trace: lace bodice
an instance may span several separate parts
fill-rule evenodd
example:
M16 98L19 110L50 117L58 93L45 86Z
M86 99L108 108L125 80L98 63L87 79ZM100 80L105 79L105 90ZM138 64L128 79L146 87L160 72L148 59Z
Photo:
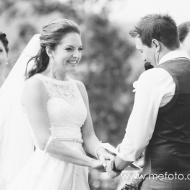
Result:
M51 126L51 132L52 138L58 138L66 140L73 140L82 142L81 128L84 123L86 119L87 113L86 107L80 92L77 86L77 81L74 80L62 81L50 78L41 74L36 74L35 78L36 77L37 77L43 82L48 93L49 98L47 104L47 108L49 119Z

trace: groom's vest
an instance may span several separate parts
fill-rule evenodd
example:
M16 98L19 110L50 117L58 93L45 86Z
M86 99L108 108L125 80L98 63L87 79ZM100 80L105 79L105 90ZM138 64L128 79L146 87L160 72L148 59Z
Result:
M176 173L181 174L190 174L190 60L185 58L179 58L177 59L168 61L158 66L158 68L161 68L165 70L173 77L176 87L174 96L170 102L163 107L159 109L156 123L154 132L145 153L145 167L144 172L151 174L167 174L172 174Z

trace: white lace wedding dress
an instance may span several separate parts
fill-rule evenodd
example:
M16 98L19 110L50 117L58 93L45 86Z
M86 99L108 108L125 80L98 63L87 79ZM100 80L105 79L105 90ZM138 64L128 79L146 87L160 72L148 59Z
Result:
M49 99L47 103L47 107L49 118L51 125L51 138L54 139L55 138L60 140L60 142L65 144L85 154L82 145L82 141L81 128L85 120L87 115L87 111L82 97L78 88L75 80L63 81L58 80L47 77L41 74L37 74L32 77L38 77L44 84L47 90L49 95ZM36 146L36 150L26 165L8 187L7 190L80 190L89 190L88 179L88 168L67 162L61 161L53 157L44 151L42 151Z

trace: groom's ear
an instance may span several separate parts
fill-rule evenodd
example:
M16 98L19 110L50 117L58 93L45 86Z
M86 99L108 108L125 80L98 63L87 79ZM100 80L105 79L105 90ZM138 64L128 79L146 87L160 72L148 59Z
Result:
M50 59L53 55L53 52L51 48L50 50L50 47L46 47L46 52Z
M158 40L154 39L152 39L152 43L151 46L155 48L157 52L160 52L161 48L160 42Z

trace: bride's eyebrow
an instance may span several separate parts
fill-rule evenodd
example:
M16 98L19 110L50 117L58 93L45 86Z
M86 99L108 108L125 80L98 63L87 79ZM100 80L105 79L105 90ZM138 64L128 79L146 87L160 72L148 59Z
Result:
M63 46L66 48L70 47L73 48L78 47L79 48L83 48L83 45L76 46L74 45L70 45L68 44Z

